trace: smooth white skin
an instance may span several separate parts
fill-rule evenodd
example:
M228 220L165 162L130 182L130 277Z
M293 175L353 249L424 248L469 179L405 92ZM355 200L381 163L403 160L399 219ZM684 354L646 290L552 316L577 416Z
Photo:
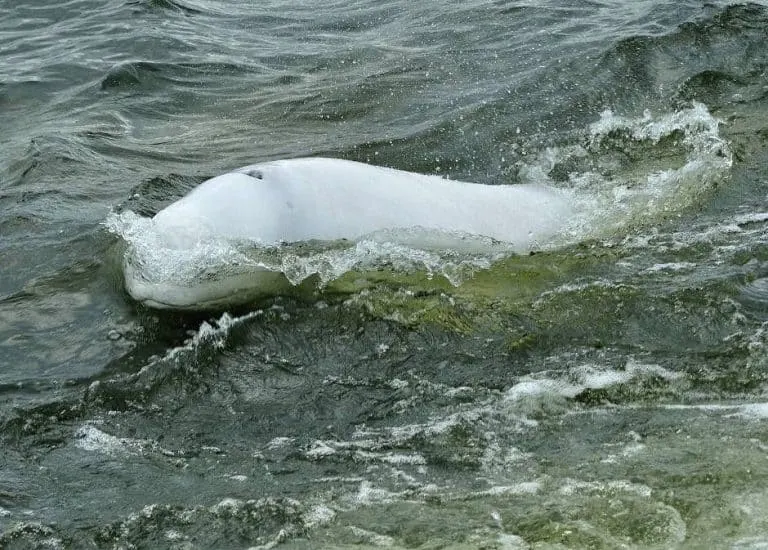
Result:
M468 183L343 160L319 158L302 158L251 165L208 180L181 199L159 212L154 218L155 228L173 248L187 248L206 238L248 240L266 244L311 240L357 239L379 231L416 228L488 237L510 244L512 249L521 252L535 247L560 232L574 213L569 196L561 191L541 185L487 185ZM402 244L419 244L408 238L401 237Z

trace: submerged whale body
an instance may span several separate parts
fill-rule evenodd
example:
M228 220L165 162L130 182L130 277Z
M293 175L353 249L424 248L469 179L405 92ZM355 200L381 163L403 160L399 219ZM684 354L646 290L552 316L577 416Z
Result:
M574 212L569 195L562 191L541 185L488 185L463 182L338 159L306 158L268 162L247 166L205 181L186 196L157 213L152 221L153 230L163 246L176 253L191 250L209 240L253 243L266 246L312 240L329 241L367 238L390 241L417 248L461 249L465 251L488 246L489 241L501 242L507 251L524 252L550 240L561 231ZM150 282L126 262L126 287L134 298L155 307L185 308L206 307L226 302L229 295L275 280L276 273L264 273L261 279L237 274L226 280L214 278L185 287L174 287L173 281Z

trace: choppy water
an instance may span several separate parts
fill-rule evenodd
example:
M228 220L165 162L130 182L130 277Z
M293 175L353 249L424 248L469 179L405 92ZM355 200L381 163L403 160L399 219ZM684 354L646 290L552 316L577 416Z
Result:
M229 3L203 0L0 2L0 548L248 548L252 547L551 548L765 548L768 541L768 8L764 3L694 2L420 2ZM312 243L257 257L284 271L299 288L231 311L202 314L158 313L131 303L122 286L123 253L147 217L210 176L261 160L311 155L339 157L484 183L545 182L592 196L591 216L561 241L526 254L482 257L418 251L365 242L319 249ZM207 258L171 262L177 277Z

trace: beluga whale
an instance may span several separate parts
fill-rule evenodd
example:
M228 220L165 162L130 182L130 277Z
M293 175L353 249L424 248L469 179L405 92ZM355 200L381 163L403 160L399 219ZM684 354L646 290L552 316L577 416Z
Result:
M156 213L141 239L131 238L124 265L126 288L131 297L152 307L182 309L206 309L245 300L260 292L265 292L285 279L275 266L244 261L235 254L218 254L220 265L200 258L210 258L212 249L220 253L223 244L273 248L291 243L344 240L386 242L423 250L487 252L489 248L514 253L527 252L549 242L562 232L574 214L574 200L568 191L540 184L493 185L465 182L340 159L310 157L272 161L246 166L206 180L185 196ZM197 266L198 274L190 276L190 268ZM191 265L177 270L184 260Z

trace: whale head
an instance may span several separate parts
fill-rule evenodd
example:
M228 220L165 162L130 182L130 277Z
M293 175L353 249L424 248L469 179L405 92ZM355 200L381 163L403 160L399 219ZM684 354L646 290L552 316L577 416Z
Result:
M279 215L275 207L275 193L260 171L252 170L245 172L237 171L218 176L205 181L186 196L157 213L153 219L156 230L167 238L169 246L176 248L187 248L203 240L244 240L267 244L280 242Z

